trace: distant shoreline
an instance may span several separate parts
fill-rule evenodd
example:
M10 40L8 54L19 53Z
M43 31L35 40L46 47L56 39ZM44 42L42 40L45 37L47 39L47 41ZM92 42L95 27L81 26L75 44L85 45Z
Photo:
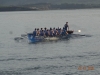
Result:
M8 7L3 9L1 8L0 7L0 12L4 12L15 11L41 11L54 10L71 10L84 9L100 9L100 8L76 8L72 9L74 8L68 9L44 9L46 10L42 9L34 9L22 8L17 9L14 7L10 8ZM14 8L14 9L13 10L13 8ZM2 10L1 11L1 9L2 9Z
M0 7L0 12L5 11L5 12L8 11L36 11L38 9L34 9L23 7Z
M89 9L100 8L100 4L97 5L93 4L88 4L90 5L86 4L88 5L84 4L64 4L56 5L45 3L42 3L38 4L33 4L29 5L17 6L0 6L0 12L6 11L4 12L9 11L37 11L50 10L61 10L74 9Z

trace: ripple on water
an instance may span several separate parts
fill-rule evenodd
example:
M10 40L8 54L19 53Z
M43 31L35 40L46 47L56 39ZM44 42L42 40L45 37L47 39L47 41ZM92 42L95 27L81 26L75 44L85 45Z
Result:
M7 59L0 59L0 61L37 61L39 59L37 58L21 58L23 59L19 58L20 59L16 58L9 58Z

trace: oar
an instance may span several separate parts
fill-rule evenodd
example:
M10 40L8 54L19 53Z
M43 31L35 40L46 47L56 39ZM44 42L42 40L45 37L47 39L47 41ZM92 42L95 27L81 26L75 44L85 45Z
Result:
M18 41L23 39L25 38L19 37L15 37L14 40Z
M31 33L24 32L27 34L21 34L21 37L26 37L28 33L29 34Z
M26 34L21 34L21 37L26 37L28 35Z

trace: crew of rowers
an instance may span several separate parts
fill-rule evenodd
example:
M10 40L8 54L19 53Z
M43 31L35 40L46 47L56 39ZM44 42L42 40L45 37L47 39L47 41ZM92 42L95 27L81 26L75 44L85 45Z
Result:
M67 31L68 30L69 30L68 22L66 22L66 23L63 28L64 29L58 28L60 27L56 28L55 27L53 28L49 28L51 29L43 28L45 29L41 28L42 29L37 28L37 30L35 27L35 31L34 29L33 34L34 38L36 36L42 36L49 37L47 36L51 37L56 36L61 36L59 35L63 36L67 34L68 34Z

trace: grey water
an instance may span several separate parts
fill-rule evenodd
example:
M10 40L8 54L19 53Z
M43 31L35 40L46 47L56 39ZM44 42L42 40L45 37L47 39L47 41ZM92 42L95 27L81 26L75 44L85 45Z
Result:
M79 9L77 10L58 10L38 11L26 11L4 12L0 12L0 75L100 75L100 9ZM75 37L77 36L71 37L73 38L58 41L46 42L42 42L34 44L29 44L28 40L27 39L16 41L15 42L14 38L19 37L21 37L21 34L25 34L34 30L34 28L41 28L48 27L46 28L55 27L60 27L62 28L64 26L65 22L69 22L70 30L74 30L74 34L84 35L88 35L87 36ZM95 69L91 70L83 69L79 70L79 66L86 67L91 66ZM81 33L80 33L76 31L81 30Z

